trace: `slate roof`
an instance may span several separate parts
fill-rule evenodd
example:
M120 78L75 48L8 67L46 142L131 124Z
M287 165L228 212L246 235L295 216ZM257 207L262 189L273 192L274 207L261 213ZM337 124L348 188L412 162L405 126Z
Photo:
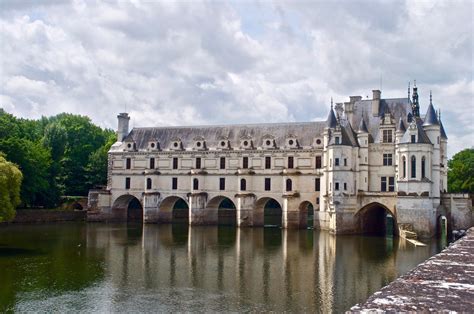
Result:
M441 120L439 120L440 126L440 132L441 138L445 139L449 139L448 138L445 131L444 127Z
M160 143L160 147L164 149L169 148L174 140L179 139L185 148L193 147L196 139L201 138L205 139L207 147L217 147L220 140L225 139L229 139L231 148L236 147L240 147L241 140L245 138L252 138L254 146L262 146L263 139L269 135L274 139L277 147L284 146L288 137L293 134L297 139L300 146L312 146L316 137L322 137L327 122L322 121L320 122L269 123L256 124L221 125L207 126L192 126L137 128L132 129L125 141L132 139L136 144L137 150L146 149L150 141L156 141Z
M432 104L431 102L428 107L427 112L424 119L423 126L434 125L439 125L439 122L436 113Z
M423 128L423 120L420 118L416 118L417 138L417 139L416 143L425 144L432 144L429 138ZM400 141L400 143L411 143L411 137L409 132L406 132Z

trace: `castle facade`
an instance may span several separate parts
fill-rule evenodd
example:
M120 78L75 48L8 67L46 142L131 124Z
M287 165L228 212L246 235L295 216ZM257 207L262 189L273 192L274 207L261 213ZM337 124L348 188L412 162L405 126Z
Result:
M426 114L421 115L417 88L413 87L412 96L402 98L382 99L380 90L374 90L372 99L363 99L359 96L351 96L348 102L332 105L326 121L264 124L135 128L129 131L129 117L127 113L118 114L118 139L109 151L108 184L105 190L91 191L89 202L96 220L141 220L147 223L185 222L192 225L213 224L233 224L240 227L249 226L279 225L284 228L313 228L330 230L335 233L378 233L390 231L396 234L399 228L409 229L421 236L430 236L435 233L439 215L443 212L443 194L447 189L447 137L439 115L435 110L431 98L426 108Z

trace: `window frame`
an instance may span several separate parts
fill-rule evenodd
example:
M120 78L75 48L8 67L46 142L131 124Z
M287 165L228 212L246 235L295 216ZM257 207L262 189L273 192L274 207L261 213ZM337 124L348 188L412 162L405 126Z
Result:
M271 178L264 178L264 190L267 191L271 191Z

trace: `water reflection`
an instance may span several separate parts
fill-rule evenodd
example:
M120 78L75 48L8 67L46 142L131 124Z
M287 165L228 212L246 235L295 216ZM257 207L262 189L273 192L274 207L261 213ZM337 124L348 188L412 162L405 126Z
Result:
M423 248L416 248L397 238L382 238L351 236L336 236L311 230L284 230L276 228L190 227L186 225L120 225L84 224L65 227L51 226L37 229L31 228L21 231L16 226L0 229L1 242L7 247L42 250L43 255L27 255L14 258L0 255L0 268L12 268L12 276L1 273L0 311L8 308L20 311L34 310L130 311L284 311L341 312L366 299L369 295L436 252L438 247L435 241ZM48 240L31 242L43 233L49 234ZM23 266L34 267L34 271L22 271ZM79 256L77 256L77 243L82 243ZM48 267L42 265L42 259L49 260ZM66 279L69 284L57 285Z

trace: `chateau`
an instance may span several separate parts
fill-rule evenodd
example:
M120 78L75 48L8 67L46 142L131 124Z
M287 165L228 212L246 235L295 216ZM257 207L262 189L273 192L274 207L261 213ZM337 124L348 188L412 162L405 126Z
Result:
M414 231L424 238L435 234L440 215L449 215L447 188L447 137L439 114L435 110L430 97L425 116L421 115L417 87L413 87L412 97L399 98L383 99L379 90L374 90L372 99L363 99L359 96L351 96L348 102L332 105L326 121L310 122L201 126L135 128L129 131L129 117L127 113L118 114L117 142L109 150L107 189L91 190L89 197L90 220L103 221L123 221L138 220L148 223L231 224L239 227L273 225L289 228L313 227L339 233L399 233L399 228Z

